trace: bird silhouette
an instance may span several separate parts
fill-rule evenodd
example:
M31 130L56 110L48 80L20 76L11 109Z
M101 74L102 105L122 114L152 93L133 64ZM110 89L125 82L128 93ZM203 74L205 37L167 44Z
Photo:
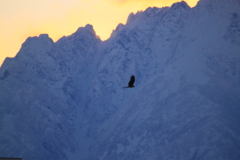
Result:
M135 77L136 76L132 75L128 84L129 85L123 88L133 88L134 87Z

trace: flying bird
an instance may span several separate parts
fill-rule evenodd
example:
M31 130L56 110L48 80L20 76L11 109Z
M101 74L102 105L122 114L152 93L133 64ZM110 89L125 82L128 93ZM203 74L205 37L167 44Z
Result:
M129 85L123 88L133 88L134 87L135 77L136 76L132 75L128 84Z

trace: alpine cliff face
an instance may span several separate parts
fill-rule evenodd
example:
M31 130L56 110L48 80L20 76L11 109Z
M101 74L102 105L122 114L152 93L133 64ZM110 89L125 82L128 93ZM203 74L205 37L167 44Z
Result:
M98 159L110 160L115 159L143 160L176 159L240 159L240 31L240 2L236 0L200 0L196 7L191 8L183 1L164 8L149 8L145 11L129 15L126 25L119 24L107 41L101 41L95 33L91 24L80 28L70 36L63 37L55 43L45 34L35 37L28 38L15 58L7 58L0 69L0 157L21 157L26 160L37 159L61 159L66 160L83 159L89 160ZM124 89L133 73L136 79L134 88Z

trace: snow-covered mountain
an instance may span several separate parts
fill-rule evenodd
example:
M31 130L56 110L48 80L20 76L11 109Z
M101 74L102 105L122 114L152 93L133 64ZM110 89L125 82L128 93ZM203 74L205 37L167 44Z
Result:
M40 159L76 160L81 159L89 160L100 159L108 160L119 159L129 160L190 159L240 159L240 9L240 0L200 0L196 7L191 8L183 1L164 8L149 8L145 11L130 14L126 24L119 24L107 41L101 41L95 33L91 24L79 28L74 34L62 38L55 43L46 35L28 38L15 58L7 58L0 69L0 157L21 157L25 160ZM125 89L131 75L136 77L135 88Z

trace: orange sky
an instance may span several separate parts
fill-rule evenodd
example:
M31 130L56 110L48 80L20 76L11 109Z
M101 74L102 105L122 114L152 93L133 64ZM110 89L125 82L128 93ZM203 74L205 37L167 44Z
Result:
M171 6L174 2L178 2L182 0L104 0L0 0L0 66L5 58L6 57L14 57L20 49L22 43L30 36L37 36L42 33L47 33L56 42L60 37L74 33L78 27L84 26L87 24L92 24L97 35L99 35L102 40L106 40L119 23L125 24L128 16L131 12L135 13L140 10L144 10L148 7L157 6L155 7ZM184 0L190 5L188 6L193 7L197 4L198 0Z

